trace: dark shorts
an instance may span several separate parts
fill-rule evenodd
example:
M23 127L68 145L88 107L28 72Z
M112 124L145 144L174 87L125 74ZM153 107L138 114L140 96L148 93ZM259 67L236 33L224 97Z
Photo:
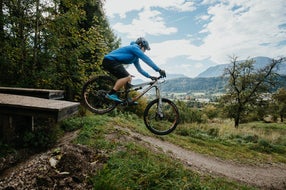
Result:
M107 59L103 59L102 65L104 69L105 70L109 72L117 78L119 79L122 78L128 77L130 75L127 71L123 66L122 64L116 61L111 60Z

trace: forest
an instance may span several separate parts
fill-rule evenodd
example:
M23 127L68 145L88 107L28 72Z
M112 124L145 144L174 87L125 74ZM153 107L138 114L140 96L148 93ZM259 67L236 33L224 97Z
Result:
M83 83L92 75L101 71L100 66L104 54L118 47L120 43L120 39L112 31L102 9L102 5L103 1L97 0L11 0L0 0L1 9L0 16L0 86L27 87L53 89L62 89L66 91L66 100L78 100L80 91Z

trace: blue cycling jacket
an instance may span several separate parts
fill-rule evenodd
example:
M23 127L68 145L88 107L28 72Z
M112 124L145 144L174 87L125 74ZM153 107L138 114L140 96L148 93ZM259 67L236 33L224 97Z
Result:
M146 77L149 78L151 77L147 72L142 69L139 63L139 58L156 71L158 72L160 69L149 57L142 52L139 45L134 42L133 41L130 45L123 47L117 49L104 56L104 58L118 62L118 64L131 64L133 63L138 71L140 73Z

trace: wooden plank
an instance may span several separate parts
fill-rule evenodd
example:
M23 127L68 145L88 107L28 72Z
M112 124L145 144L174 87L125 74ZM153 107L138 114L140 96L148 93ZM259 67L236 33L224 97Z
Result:
M25 88L4 87L3 87L0 87L0 93L12 94L19 95L36 97L50 99L63 99L64 97L64 91L62 90L43 89Z
M52 117L57 121L59 121L68 117L78 112L78 109L80 104L76 102L74 102L59 100L46 99L34 97L15 95L0 93L0 113L6 114L17 115L35 116L37 117L41 116L48 117Z

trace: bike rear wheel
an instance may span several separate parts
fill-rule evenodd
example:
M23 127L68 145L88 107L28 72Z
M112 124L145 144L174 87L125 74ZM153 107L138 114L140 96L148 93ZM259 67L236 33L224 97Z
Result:
M115 108L117 104L113 101L110 100L105 97L108 92L112 89L114 84L115 84L115 80L109 76L105 75L100 75L102 76L97 76L93 78L92 78L85 83L82 89L82 98L85 105L91 112L99 114L103 114L107 113L111 111Z
M165 98L161 98L162 102L163 103L159 104L159 99L156 99L150 102L147 106L144 112L144 121L147 128L153 133L159 135L165 135L171 133L176 128L179 123L179 112L176 106L171 100ZM159 107L160 104L160 109Z

